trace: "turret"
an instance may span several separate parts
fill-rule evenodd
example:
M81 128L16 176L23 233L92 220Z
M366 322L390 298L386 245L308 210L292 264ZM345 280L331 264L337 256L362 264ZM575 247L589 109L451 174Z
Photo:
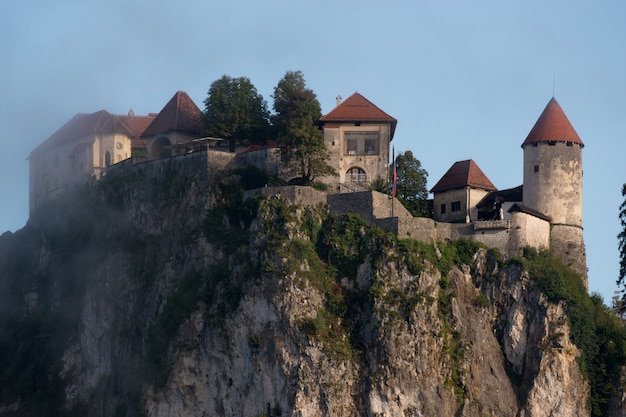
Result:
M525 205L551 218L551 246L553 253L582 275L586 284L586 259L583 239L582 218L582 148L585 146L554 97L547 105L522 145L524 152L524 170L523 201Z

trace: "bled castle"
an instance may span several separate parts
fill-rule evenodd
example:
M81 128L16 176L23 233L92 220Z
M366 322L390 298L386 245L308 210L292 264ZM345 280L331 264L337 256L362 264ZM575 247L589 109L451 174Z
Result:
M353 212L402 238L408 237L434 243L448 239L470 238L500 250L507 257L514 257L522 247L550 248L558 256L586 279L587 273L582 221L582 153L583 143L556 100L552 98L521 145L523 152L523 184L512 189L498 190L473 160L456 161L431 190L433 197L433 218L415 218L396 200L368 189L376 178L388 178L390 147L397 121L357 92L343 101L338 97L336 107L320 119L330 163L339 175L320 179L329 186L325 194L308 187L268 187L246 193L278 193L295 202L305 204L326 203L331 213ZM126 115L114 115L104 110L90 114L78 114L31 152L29 157L30 177L29 203L32 214L42 203L76 185L112 176L118 176L140 169L147 175L157 175L165 164L174 164L182 174L201 171L207 175L218 170L253 165L285 180L292 176L281 162L280 151L271 141L265 146L254 145L231 152L220 138L203 137L202 112L186 93L178 91L160 112L143 116L135 115L132 110Z

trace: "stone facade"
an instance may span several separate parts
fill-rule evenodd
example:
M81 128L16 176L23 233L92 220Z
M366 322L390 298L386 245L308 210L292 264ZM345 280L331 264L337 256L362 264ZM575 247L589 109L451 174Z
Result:
M321 181L330 184L339 182L340 184L353 183L366 189L371 183L378 179L387 179L389 175L389 159L391 143L395 130L397 120L389 115L358 93L354 94L342 102L340 96L335 108L319 120L324 132L324 142L329 156L328 163L335 169L339 176L322 178Z
M554 223L582 227L582 146L570 142L540 142L524 146L524 204L551 217Z
M390 127L388 123L380 123L362 124L358 126L352 123L333 126L324 127L324 141L330 157L328 163L338 171L340 183L351 182L363 182L369 184L378 178L387 179L389 167L389 159ZM346 136L354 135L358 137L362 133L367 137L371 137L372 147L368 149L358 146L356 150L350 150L347 143ZM336 176L322 179L326 182L337 182Z
M481 189L467 187L462 189L450 190L444 192L435 194L433 205L434 210L438 213L437 220L443 222L465 222L467 217L471 220L476 220L478 216L476 205L488 194L488 191ZM445 206L444 212L441 211L443 206Z

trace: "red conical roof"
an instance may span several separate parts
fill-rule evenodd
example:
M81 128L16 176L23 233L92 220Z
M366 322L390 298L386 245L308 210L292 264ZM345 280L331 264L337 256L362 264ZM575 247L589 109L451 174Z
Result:
M483 189L489 191L496 191L497 189L474 161L470 159L470 160L461 161L454 163L451 167L431 190L432 193L455 189L468 187Z
M554 97L549 102L543 111L522 145L522 149L527 144L539 142L570 142L578 144L583 148L584 144L576 132L558 103Z

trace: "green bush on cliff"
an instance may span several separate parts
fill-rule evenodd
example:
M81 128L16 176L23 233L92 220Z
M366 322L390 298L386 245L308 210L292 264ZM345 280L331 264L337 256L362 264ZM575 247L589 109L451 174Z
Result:
M609 400L620 380L621 369L626 365L626 329L623 322L603 302L599 295L588 295L580 276L566 266L548 251L537 252L534 248L525 248L521 262L529 274L534 285L552 302L563 302L570 327L570 340L582 351L579 363L581 371L590 383L591 391L590 405L592 416L608 416Z

